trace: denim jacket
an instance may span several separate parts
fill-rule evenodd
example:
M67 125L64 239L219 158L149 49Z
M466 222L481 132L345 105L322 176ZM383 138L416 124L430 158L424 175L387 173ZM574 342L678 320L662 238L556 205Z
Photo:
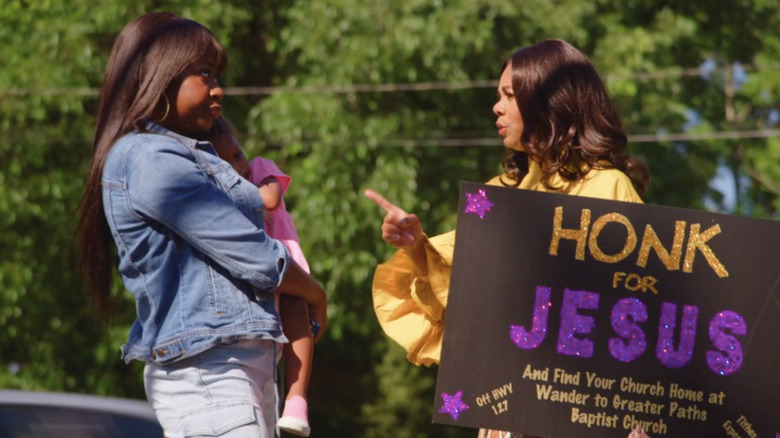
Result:
M280 283L288 267L288 252L280 241L271 238L263 231L263 203L256 186L239 176L228 163L219 158L210 144L179 135L151 122L146 122L147 132L130 132L115 143L106 160L102 178L104 210L120 257L118 269L126 288L135 295L137 318L130 329L128 342L122 347L122 356L126 362L139 360L165 364L200 353L219 343L229 342L242 338L262 338L285 342L275 305L273 292Z

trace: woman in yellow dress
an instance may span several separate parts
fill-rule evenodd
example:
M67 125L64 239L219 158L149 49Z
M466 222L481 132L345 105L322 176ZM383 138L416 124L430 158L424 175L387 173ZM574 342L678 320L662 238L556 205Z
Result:
M504 172L486 183L492 185L605 199L642 203L639 193L645 190L649 181L647 170L639 161L625 154L627 137L601 78L587 57L567 42L560 40L547 40L518 50L505 61L498 87L498 100L493 107L499 134L506 149L503 161ZM374 309L385 333L405 348L412 364L429 366L439 362L455 240L455 231L428 238L418 217L405 211L370 189L364 194L386 211L382 226L382 239L399 249L390 260L377 266L373 284ZM479 438L522 437L526 435L482 429ZM633 431L631 438L646 436L643 431Z

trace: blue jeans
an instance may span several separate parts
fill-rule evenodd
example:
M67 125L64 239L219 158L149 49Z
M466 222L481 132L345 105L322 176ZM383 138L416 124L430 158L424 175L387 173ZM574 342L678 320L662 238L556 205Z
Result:
M144 377L146 393L167 438L219 437L224 438L273 438L277 414L276 405L275 378L276 364L280 354L280 344L270 340L250 339L227 345L220 345L192 357L166 365L149 363L145 366Z

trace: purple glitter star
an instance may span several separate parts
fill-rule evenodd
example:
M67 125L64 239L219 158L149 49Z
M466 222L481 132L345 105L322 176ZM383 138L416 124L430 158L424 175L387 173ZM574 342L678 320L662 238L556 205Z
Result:
M470 408L462 400L462 391L460 390L452 395L444 393L441 394L444 403L438 412L443 413L450 414L453 420L457 420L459 414Z
M467 193L467 204L465 208L465 213L472 213L478 215L483 220L486 212L490 211L494 204L488 200L484 189L480 189L475 193Z

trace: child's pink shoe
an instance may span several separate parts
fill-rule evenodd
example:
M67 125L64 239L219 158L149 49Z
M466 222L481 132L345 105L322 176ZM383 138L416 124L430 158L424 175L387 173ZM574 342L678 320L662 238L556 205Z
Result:
M297 436L309 437L311 431L308 420L308 408L306 399L299 396L293 396L285 401L285 405L282 416L278 422L279 429Z

